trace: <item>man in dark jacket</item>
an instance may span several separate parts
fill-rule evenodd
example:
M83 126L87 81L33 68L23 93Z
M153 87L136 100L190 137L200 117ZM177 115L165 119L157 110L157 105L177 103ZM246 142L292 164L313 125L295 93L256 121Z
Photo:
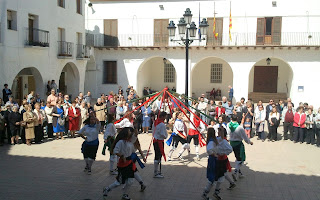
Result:
M11 90L8 88L8 84L4 84L4 88L2 92L3 94L3 103L5 104L9 99L9 98L12 94Z

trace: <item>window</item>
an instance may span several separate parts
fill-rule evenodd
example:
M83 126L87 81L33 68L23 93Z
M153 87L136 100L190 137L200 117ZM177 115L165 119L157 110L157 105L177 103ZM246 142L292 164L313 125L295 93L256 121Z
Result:
M104 61L103 76L103 84L117 84L117 61Z
M167 27L169 23L169 20L167 19L154 19L154 46L168 46L168 42L169 38L168 31Z
M63 7L61 8L65 8L65 0L57 0L58 2L58 6Z
M17 30L17 13L16 11L8 10L7 11L7 28L10 30Z
M211 64L211 70L210 83L222 83L222 64Z
M164 66L164 82L167 83L174 83L175 81L175 70L174 66L171 63L167 64L169 63L165 63Z
M257 25L256 40L256 44L259 45L280 45L281 43L281 31L282 21L282 17L266 17L264 18L257 18Z
M78 14L82 14L81 10L82 12L82 5L81 7L82 3L81 5L81 0L76 0L76 9L77 9L76 11Z

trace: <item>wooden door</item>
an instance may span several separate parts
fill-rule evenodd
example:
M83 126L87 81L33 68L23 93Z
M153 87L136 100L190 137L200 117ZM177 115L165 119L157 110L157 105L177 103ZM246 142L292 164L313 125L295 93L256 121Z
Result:
M258 18L257 21L257 26L256 41L256 45L262 45L264 44L265 34L265 18Z
M282 21L282 17L275 17L273 18L272 29L272 44L275 45L280 45L281 43L281 29Z
M216 39L214 36L213 32L213 28L214 18L208 18L208 23L209 25L207 35L207 45L214 46L221 46L222 44L223 26L223 18L216 18L216 26L215 33L218 33L218 37Z
M168 31L167 27L169 23L169 20L167 19L154 19L154 46L168 46L168 37L169 39Z
M255 66L254 69L254 81L253 92L273 93L277 93L278 72L278 66Z
M34 91L34 93L36 89L34 76L28 76L28 93L29 95L31 91Z
M106 46L110 46L117 47L119 45L118 36L118 20L116 19L104 19L104 45Z

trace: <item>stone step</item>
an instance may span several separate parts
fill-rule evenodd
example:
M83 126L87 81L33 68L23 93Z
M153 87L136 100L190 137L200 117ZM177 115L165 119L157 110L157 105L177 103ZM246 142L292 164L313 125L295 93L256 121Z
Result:
M252 99L253 101L253 102L257 103L260 100L262 100L263 103L265 103L269 102L270 99L272 99L277 103L280 99L282 100L286 100L287 98L287 94L285 93L265 93L251 92L253 93L249 93L248 97Z

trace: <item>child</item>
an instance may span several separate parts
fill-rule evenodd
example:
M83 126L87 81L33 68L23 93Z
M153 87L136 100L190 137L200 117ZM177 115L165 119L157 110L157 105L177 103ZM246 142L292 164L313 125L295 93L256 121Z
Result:
M131 141L132 137L132 133L131 128L126 127L121 130L117 136L111 148L111 153L116 155L120 158L118 164L117 163L118 171L118 176L116 177L116 181L107 187L106 186L103 190L103 197L107 197L109 192L113 189L121 185L121 184L125 184L123 188L123 194L122 199L125 200L130 200L129 195L128 197L127 191L129 187L132 183L133 182L134 174L137 170L136 166L132 160L131 159L131 155L133 151L134 153L134 146L132 142Z
M105 142L103 149L102 154L105 155L105 150L107 146L110 153L110 161L109 159L110 167L110 174L112 175L116 175L118 174L116 170L114 168L114 163L117 163L117 159L118 160L116 155L112 154L111 153L110 148L111 150L111 145L112 145L115 139L115 136L117 132L114 123L114 115L112 114L108 114L107 117L107 124L104 135L104 144Z
M167 129L166 131L166 126L164 123L167 113L165 112L161 112L159 116L159 117L154 124L154 126L155 130L153 131L154 135L154 137L153 144L155 153L154 164L154 178L164 178L163 174L161 172L161 157L163 156L166 161L164 150L164 138L165 140L168 136ZM160 165L160 172L158 169Z
M250 118L246 118L244 124L245 132L248 138L250 138L251 128L251 123Z
M199 155L199 143L201 142L202 138L200 134L201 134L205 131L205 127L203 123L200 119L200 113L196 112L195 115L199 118L196 118L191 112L191 115L190 120L191 120L190 124L190 128L188 133L187 140L188 145L190 145L191 140L193 139L195 147L196 154L196 158L199 162L200 158ZM188 149L188 153L190 154L190 149ZM205 144L200 144L200 145L204 145Z
M190 148L191 147L187 144L186 135L186 126L183 121L182 118L183 118L183 114L184 113L181 112L177 113L177 119L174 124L173 127L173 132L171 136L172 136L166 143L170 146L172 140L172 147L169 152L168 159L168 161L171 161L171 157L173 153L176 149L180 141L181 145L182 143L182 148L179 153L178 155L178 159L179 159L182 161L184 161L183 157L182 159L182 154L185 150Z

